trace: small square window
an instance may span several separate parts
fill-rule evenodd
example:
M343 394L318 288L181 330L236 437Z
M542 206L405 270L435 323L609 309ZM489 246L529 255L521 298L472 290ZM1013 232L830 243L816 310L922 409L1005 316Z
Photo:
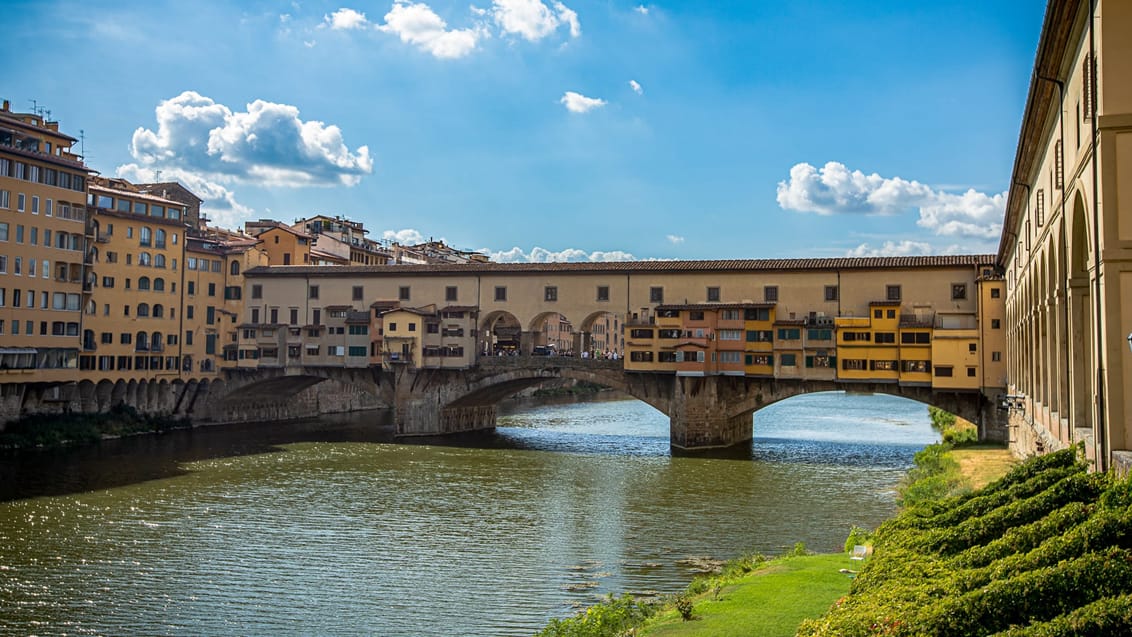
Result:
M1001 320L999 319L991 319L991 328L994 329L1001 329Z
M974 367L968 367L967 370L967 376L970 377L976 377L976 368Z
M720 292L720 287L707 287L707 302L719 302L721 297Z
M977 344L975 343L970 343L969 346L969 352L974 354L977 350Z
M364 297L364 293L363 286L352 286L352 300L357 301L362 301Z
M900 285L886 285L886 300L893 301L900 301L902 297L902 291Z
M778 293L778 286L764 286L764 298L765 302L777 302L779 298Z
M886 311L886 318L891 319L895 319L896 317L896 310L892 309Z
M881 319L883 316L883 310L879 309L875 309L873 314L873 318L877 319Z
M457 286L447 286L445 290L445 297L446 301L453 302L458 301L458 290Z
M650 303L663 303L664 297L663 291L663 287L659 286L651 286L650 289Z
M601 302L605 301L609 301L609 286L597 286L597 301Z
M1000 298L1001 294L1001 289L997 287L990 288L990 298Z
M952 300L965 300L967 297L967 285L964 283L956 283L951 285L951 294Z
M992 361L996 362L1000 362L1001 360L1001 352L995 351L996 352L992 352Z
M252 286L251 295L253 299L262 299L262 284L253 284ZM189 282L189 285L192 286L192 282Z
M404 301L410 300L410 286L399 286L399 300Z
M839 288L835 284L830 286L825 286L825 301L837 301L839 298Z
M553 302L557 301L557 286L546 286L544 289L544 300L548 302Z
M507 288L504 286L495 286L494 300L497 302L507 302Z
M309 285L309 299L319 299L319 285Z

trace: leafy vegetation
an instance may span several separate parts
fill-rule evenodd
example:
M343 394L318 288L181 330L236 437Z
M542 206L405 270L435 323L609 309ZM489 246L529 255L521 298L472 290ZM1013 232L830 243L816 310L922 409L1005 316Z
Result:
M40 414L30 415L8 425L0 434L0 449L54 448L73 445L91 444L100 440L105 436L119 436L140 433L160 432L189 426L188 420L144 414L129 406L117 405L105 413L81 414L72 413L59 415Z
M849 595L839 600L821 619L805 621L797 633L805 637L889 635L994 635L1058 637L1073 635L1129 634L1132 620L1132 483L1109 474L1089 473L1075 448L1038 457L1018 466L982 490L915 503L878 528L873 538L874 553L853 582ZM937 468L942 464L933 453L923 464Z

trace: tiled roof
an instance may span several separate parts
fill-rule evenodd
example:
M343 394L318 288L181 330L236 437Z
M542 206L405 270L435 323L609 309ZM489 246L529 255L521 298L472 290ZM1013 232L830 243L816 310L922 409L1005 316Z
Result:
M821 271L971 267L994 264L995 255L942 255L930 256L840 258L752 259L677 261L566 262L542 263L465 263L380 265L368 266L264 266L249 270L248 274L263 276L286 276L295 275L337 277L345 275L450 275L488 273L498 274L595 273L639 273Z
M656 307L657 312L668 310L706 310L729 309L773 308L777 305L775 303L755 302L739 302L737 303L695 303L673 304L661 304Z

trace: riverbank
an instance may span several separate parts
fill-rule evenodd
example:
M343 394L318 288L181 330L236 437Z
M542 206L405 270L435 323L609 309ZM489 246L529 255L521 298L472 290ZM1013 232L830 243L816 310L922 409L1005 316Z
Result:
M188 419L144 414L129 406L119 405L104 413L37 414L29 415L7 425L0 433L0 451L16 451L32 449L57 449L62 447L88 445L104 439L147 433L160 433L177 429L184 429L192 426Z
M772 559L761 556L745 556L727 563L718 574L695 579L683 593L669 598L659 605L636 604L627 599L609 601L573 619L551 622L538 637L598 637L630 634L640 637L738 637L752 635L763 637L793 636L804 621L814 621L826 614L834 603L848 594L861 561L851 559L847 553L825 554L807 554L799 545L792 554ZM970 492L1007 475L1015 464L1007 449L988 445L979 445L953 450L947 444L929 446L918 458L917 469L924 470L924 463L939 469L938 457L946 458L944 471L958 471L946 478L951 491ZM921 479L936 482L935 468L921 472ZM909 490L920 492L913 483L902 484L902 494Z

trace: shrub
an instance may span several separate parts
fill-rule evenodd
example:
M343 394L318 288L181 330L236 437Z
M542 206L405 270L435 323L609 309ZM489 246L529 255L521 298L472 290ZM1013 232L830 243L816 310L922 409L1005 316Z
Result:
M565 620L553 619L538 633L538 637L616 637L639 625L656 611L652 604L638 601L631 596L626 594L617 599L610 595L602 602L587 609L576 616Z
M847 553L851 552L853 548L858 545L866 545L872 543L872 533L861 527L853 525L844 545L844 551Z
M689 621L693 619L694 613L694 604L690 596L685 593L676 596L673 600L673 605L679 613L683 621Z

